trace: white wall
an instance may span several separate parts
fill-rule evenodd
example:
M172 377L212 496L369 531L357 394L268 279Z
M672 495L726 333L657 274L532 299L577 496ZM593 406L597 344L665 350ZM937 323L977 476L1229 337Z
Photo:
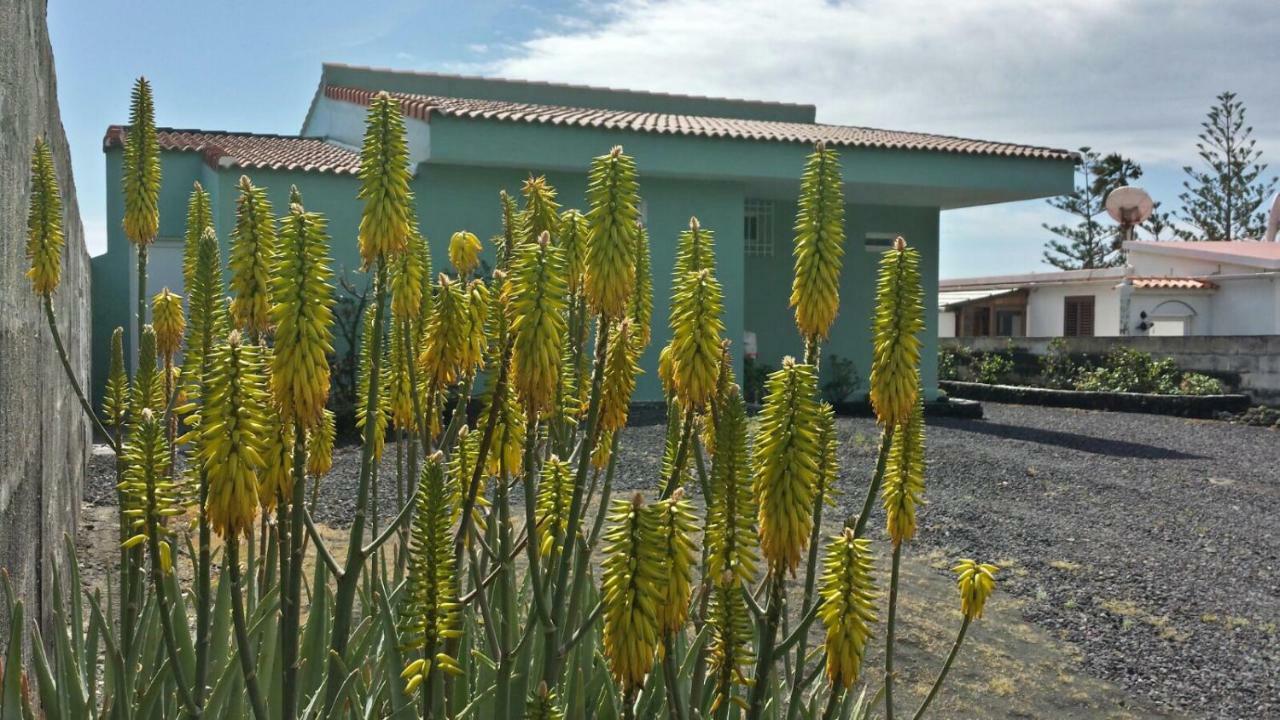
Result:
M357 104L330 98L321 94L316 101L316 105L302 134L311 137L325 138L359 150L363 142L367 108ZM411 168L428 159L430 154L430 132L428 123L414 118L405 118L406 132Z
M956 312L940 311L938 314L938 336L944 338L955 337L956 317Z
M1136 250L1129 253L1128 263L1133 269L1132 274L1140 276L1196 277L1210 275L1256 274L1260 270L1255 267L1148 252Z
M1094 336L1119 336L1119 292L1116 288L1117 278L1096 283L1057 285L1044 285L1031 288L1028 297L1027 337L1057 337L1063 334L1065 298L1069 296L1095 296Z

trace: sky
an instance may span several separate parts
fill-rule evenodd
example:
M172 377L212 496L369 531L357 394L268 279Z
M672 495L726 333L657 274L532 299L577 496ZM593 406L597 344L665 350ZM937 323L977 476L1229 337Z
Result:
M102 138L108 124L127 122L130 84L140 74L152 80L161 126L297 134L325 61L386 67L816 104L820 122L920 131L1074 149L1085 145L1131 157L1146 170L1140 183L1167 210L1176 210L1186 164L1196 164L1196 133L1216 94L1228 89L1240 94L1270 177L1280 173L1280 19L1274 0L1059 0L1047 3L1018 0L785 0L629 0L622 2L487 0L456 2L393 0L284 2L233 0L202 4L140 0L123 3L50 0L49 23L57 68L62 116L72 150L75 177L90 253L104 252L106 232ZM1040 260L1049 233L1041 227L1071 219L1039 200L943 212L941 223L941 275L948 277L1051 269Z

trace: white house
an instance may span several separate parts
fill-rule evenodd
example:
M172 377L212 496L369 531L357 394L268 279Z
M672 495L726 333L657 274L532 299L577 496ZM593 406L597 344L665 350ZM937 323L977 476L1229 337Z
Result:
M1035 273L942 280L939 287L939 337L995 336L1030 337L1145 335L1280 335L1280 243L1248 241L1216 242L1139 242L1127 242L1128 265L1109 269Z

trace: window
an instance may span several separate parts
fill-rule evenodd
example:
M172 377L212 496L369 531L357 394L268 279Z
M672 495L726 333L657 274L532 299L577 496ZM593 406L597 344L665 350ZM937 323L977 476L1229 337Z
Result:
M1024 333L1023 330L1023 314L1021 310L1008 310L1003 309L995 311L996 327L996 335L1003 337L1022 337Z
M898 237L898 233L888 232L872 232L866 234L864 238L864 247L867 252L882 253L892 248L894 240Z
M753 257L774 257L774 245L772 233L773 203L767 200L747 199L744 205L744 247L746 256Z
M1094 296L1070 296L1065 298L1064 305L1064 328L1063 335L1069 337L1092 337L1094 333Z

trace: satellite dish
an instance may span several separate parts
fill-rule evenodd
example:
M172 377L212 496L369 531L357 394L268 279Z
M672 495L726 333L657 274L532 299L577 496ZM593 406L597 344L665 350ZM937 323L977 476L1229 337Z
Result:
M1124 226L1132 226L1142 223L1151 216L1155 206L1154 202L1148 193L1140 187L1122 186L1110 191L1105 200L1105 208L1110 216L1118 223Z
M1268 215L1263 241L1266 242L1275 242L1277 239L1277 234L1280 229L1280 192L1277 192L1272 198Z

